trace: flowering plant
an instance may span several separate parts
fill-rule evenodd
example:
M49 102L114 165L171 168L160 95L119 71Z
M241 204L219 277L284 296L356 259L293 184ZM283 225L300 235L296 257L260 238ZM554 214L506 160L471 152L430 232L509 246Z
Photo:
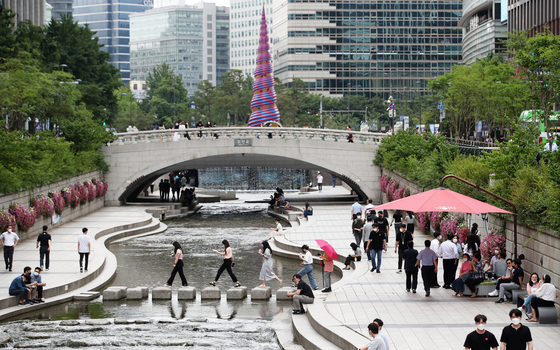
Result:
M98 197L103 197L107 193L108 187L108 183L106 181L102 181L102 182L99 193L98 192Z
M444 213L442 212L430 212L430 220L431 226L435 232L441 232L441 222L444 216Z
M71 208L75 208L79 203L79 199L76 194L73 187L69 186L71 187L66 187L62 189L61 194L64 199L65 202L65 206L70 206Z
M89 181L84 182L83 185L86 189L87 187L87 197L88 201L93 201L96 197L97 191L95 186L92 182L88 180Z
M77 202L76 205L79 204L85 204L88 200L88 188L82 184L78 183L74 186L74 190L77 198Z
M22 204L15 203L10 206L9 211L15 218L20 230L27 231L34 225L36 218L35 212L33 208L25 208Z
M462 244L466 243L467 237L469 234L470 233L467 227L462 224L460 225L457 230L458 240L459 243Z
M53 202L54 206L54 212L60 215L64 209L66 203L64 198L62 194L56 191L55 192L51 191L47 194Z
M506 239L504 232L500 229L493 228L489 234L483 238L481 244L480 251L484 258L484 259L488 260L492 258L493 252L495 248L505 249Z
M4 232L9 224L10 225L15 228L16 222L15 217L11 214L10 213L5 211L4 208L0 212L0 232Z
M454 234L454 235L458 233L457 231L458 227L464 220L463 216L459 214L460 215L449 215L449 214L445 217L444 217L440 224L441 233L445 237L450 233Z
M31 204L34 209L36 214L38 217L42 216L46 218L51 217L55 210L53 201L51 198L47 197L43 194L39 194L33 199Z
M383 175L380 180L381 190L383 192L387 192L387 187L390 180L391 179Z
M431 213L427 212L419 212L421 213L416 213L416 218L418 222L420 230L424 231L425 232L429 231L430 224L429 215Z

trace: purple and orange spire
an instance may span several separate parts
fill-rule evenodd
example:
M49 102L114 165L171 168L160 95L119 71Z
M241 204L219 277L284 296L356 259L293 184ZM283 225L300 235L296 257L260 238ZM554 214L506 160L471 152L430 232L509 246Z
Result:
M253 86L253 95L251 103L251 115L249 119L248 126L253 127L259 126L267 122L275 122L279 123L280 119L280 114L276 105L277 98L274 87L274 78L272 73L271 56L269 50L270 50L265 11L263 6L257 59L256 62L257 66L254 74L255 80Z

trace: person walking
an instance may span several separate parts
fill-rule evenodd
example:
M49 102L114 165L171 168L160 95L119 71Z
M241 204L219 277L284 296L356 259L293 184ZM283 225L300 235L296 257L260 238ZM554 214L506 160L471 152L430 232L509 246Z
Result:
M371 272L376 271L376 273L380 273L380 269L382 257L382 250L387 251L386 236L381 230L380 231L378 227L374 222L373 229L370 235L366 249L366 250L371 252L372 269L370 270ZM377 255L377 261L375 260Z
M373 223L377 225L380 231L381 232L385 234L387 241L389 238L389 223L384 212L385 211L378 211L378 215L376 219L374 219Z
M480 314L475 316L474 320L476 325L476 330L468 334L465 340L464 344L465 350L497 350L498 344L497 340L494 335L490 332L486 330L487 316Z
M335 188L336 186L337 176L335 174L331 174L332 178L332 187Z
M170 278L168 280L165 285L171 287L173 283L175 277L178 272L181 279L182 286L188 286L186 278L183 271L184 262L183 261L184 254L181 245L176 241L173 242L174 250L171 256L175 257L175 260Z
M406 223L407 227L407 231L411 232L411 234L414 234L415 224L415 217L411 211L407 211L407 215L405 216L404 220Z
M234 274L232 268L235 264L234 265L232 250L228 241L223 239L222 243L224 247L224 253L214 249L212 251L219 254L223 256L223 262L219 269L213 282L210 282L210 285L216 286L218 280L223 271L226 270L235 284L234 286L237 287L242 286Z
M353 221L352 226L352 231L357 245L358 244L359 245L362 239L362 233L364 224L362 219L361 216L361 212L356 214L358 215L357 216L355 220Z
M373 220L371 216L367 216L366 220L367 220L362 230L362 237L363 249L366 253L368 261L369 260L371 260L371 256L369 251L367 251L367 246L369 238L370 235L373 230Z
M457 268L458 258L457 246L453 241L454 234L450 232L447 236L447 240L440 245L438 253L442 258L444 273L444 289L451 289L451 285L455 279L456 272Z
M503 350L520 349L524 349L533 350L532 336L530 330L527 326L523 325L520 323L522 315L521 311L517 309L512 309L509 313L511 324L503 328L500 340L500 349Z
M408 241L413 241L412 233L408 232L405 224L400 224L396 235L395 250L396 254L398 249L398 268L397 273L402 273L402 266L404 259L404 251L406 250Z
M433 283L432 279L434 274L437 274L437 268L438 258L436 253L430 248L431 244L431 240L425 240L425 249L424 249L418 253L416 264L417 267L421 265L421 271L424 287L426 293L426 297L430 297L430 289Z
M352 221L356 219L357 217L357 215L358 211L361 215L362 211L362 207L359 202L359 199L357 198L354 199L354 203L351 207L351 219Z
M301 248L303 254L298 255L302 261L300 265L304 267L296 274L302 277L308 274L309 281L312 289L317 290L319 289L313 275L313 258L308 245L303 245Z
M42 227L43 231L37 238L36 248L39 248L40 256L40 265L42 271L45 267L48 272L50 265L50 258L51 240L51 236L48 232L48 226L45 225Z
M323 181L323 177L319 171L317 177L318 191L320 192L322 191Z
M81 273L84 271L83 266L83 261L85 257L85 270L87 273L88 269L88 260L91 249L91 242L90 237L86 234L88 233L88 229L84 227L82 230L82 234L78 238L78 252L80 256L79 263L80 267L80 271Z
M396 210L393 215L393 217L391 221L390 226L394 226L392 225L394 224L395 235L397 235L400 230L400 226L403 222L403 216L401 212L401 210Z
M14 250L19 240L19 236L14 232L12 225L8 225L6 231L0 235L0 240L2 243L4 253L4 257L6 270L12 271L13 260L13 256Z
M259 277L259 280L262 280L262 287L266 286L264 282L270 280L275 279L279 282L281 287L283 286L283 281L276 276L273 271L273 263L271 258L272 256L272 251L268 241L262 241L262 251L259 251L259 255L263 257L262 265Z
M409 292L412 288L412 292L416 293L417 286L418 280L418 268L416 264L418 254L417 250L413 248L414 244L411 239L407 244L408 249L405 250L403 254L404 266L406 277L406 291Z
M159 195L160 197L160 201L163 201L164 199L164 190L165 186L164 181L165 180L161 179L159 184L158 185Z

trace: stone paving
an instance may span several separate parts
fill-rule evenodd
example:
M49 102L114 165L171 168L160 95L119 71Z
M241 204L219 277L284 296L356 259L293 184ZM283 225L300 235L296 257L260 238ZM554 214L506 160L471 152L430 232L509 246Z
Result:
M476 298L464 297L453 297L453 292L442 288L432 290L430 297L425 297L420 273L417 294L407 293L405 289L405 273L397 273L397 255L394 251L396 237L394 227L390 227L388 250L383 256L380 274L369 272L370 265L366 258L358 263L357 272L362 275L357 278L348 279L348 283L335 287L325 300L324 305L327 312L343 324L367 337L367 325L377 316L385 323L383 330L389 339L391 349L405 350L432 349L461 349L467 334L475 329L474 316L481 313L488 317L488 329L499 340L503 327L509 324L508 312L516 305L510 303L494 304L496 298L480 297ZM354 241L351 231L351 203L332 202L312 203L315 212L308 222L286 233L285 238L297 245L307 244L318 249L315 239L323 239L331 243L339 254L346 255L351 252L350 243ZM540 325L536 323L523 322L531 328L535 349L558 349L560 341L560 327L556 325ZM348 194L343 188L325 186L323 192L309 194L309 198L323 195L328 196L335 193ZM423 249L423 241L429 237L416 230L414 238L416 250ZM296 206L305 200L303 195L290 195L288 199ZM438 270L438 281L443 285L443 270Z

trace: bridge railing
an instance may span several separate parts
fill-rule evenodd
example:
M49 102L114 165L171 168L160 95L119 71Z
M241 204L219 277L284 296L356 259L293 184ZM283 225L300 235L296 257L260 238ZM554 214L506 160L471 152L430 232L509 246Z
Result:
M176 129L141 131L137 132L117 133L117 140L107 144L109 146L139 143L162 142L190 142L198 140L206 140L227 138L232 139L279 139L302 140L310 140L324 142L348 142L347 138L349 134L352 134L354 143L361 143L378 144L387 135L382 133L361 132L329 129L295 128L261 127L257 128L247 127L216 127L214 128L188 129Z

